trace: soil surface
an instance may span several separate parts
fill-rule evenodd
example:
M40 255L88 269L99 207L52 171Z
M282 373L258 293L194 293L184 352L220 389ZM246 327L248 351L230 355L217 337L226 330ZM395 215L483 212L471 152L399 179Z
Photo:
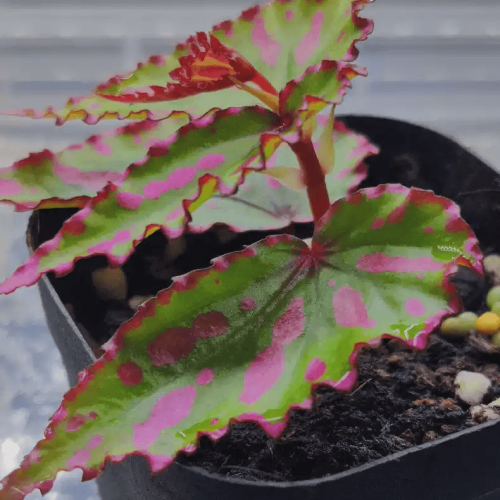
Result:
M258 426L247 422L232 425L227 435L214 444L207 438L202 438L196 453L190 456L180 455L178 462L200 466L209 471L245 479L277 481L311 479L333 474L472 426L467 405L455 399L454 378L460 370L481 372L491 380L492 388L483 403L500 397L500 354L487 353L470 339L450 340L433 334L427 351L416 352L393 340L384 340L379 348L361 351L358 359L359 381L350 394L343 394L324 386L314 390L314 405L311 411L298 410L291 413L287 430L279 440L269 439ZM382 128L380 120L352 117L345 121L350 127L364 132L383 149L381 154L368 160L369 176L361 187L375 186L381 183L392 182L429 189L449 197L461 205L463 216L475 231L485 254L500 253L500 242L498 230L500 226L499 177L482 162L452 141L423 129L389 121ZM209 266L212 258L239 249L277 231L234 234L224 227L215 227L202 235L185 235L181 245L168 242L161 232L155 233L137 247L136 252L123 267L128 285L126 300L103 301L98 298L91 279L91 272L108 264L103 256L78 261L73 272L65 277L51 280L81 329L99 345L107 341L120 325L135 314L129 299L139 296L151 296L170 285L172 276ZM482 313L486 310L485 295L491 285L475 273L465 268L453 279L466 310ZM71 210L43 210L39 212L37 245L54 236L64 220L75 212ZM292 225L284 231L305 239L312 235L312 224Z
M425 442L462 430L472 425L467 405L455 400L454 379L460 370L479 371L492 381L493 387L484 402L500 397L500 355L484 354L464 340L454 342L434 335L426 352L411 351L395 340L386 341L377 349L360 352L358 365L359 377L357 385L350 394L344 394L326 387L320 387L314 391L315 402L311 411L299 410L292 412L287 430L279 440L270 439L258 426L249 423L232 425L228 434L215 444L208 438L201 438L199 449L194 455L179 457L178 461L199 466L209 471L251 480L291 481L317 478L343 471Z

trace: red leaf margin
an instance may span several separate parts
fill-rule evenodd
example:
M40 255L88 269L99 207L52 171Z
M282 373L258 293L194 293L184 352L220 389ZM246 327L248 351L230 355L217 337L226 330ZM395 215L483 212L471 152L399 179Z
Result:
M105 112L99 115L93 115L82 109L74 110L70 111L64 116L59 115L54 106L50 106L42 111L38 111L32 108L25 108L18 110L0 112L1 116L26 117L34 119L44 119L51 118L55 119L56 126L62 126L69 120L79 119L83 122L89 125L94 125L105 119L130 120L143 121L147 120L152 121L157 121L170 118L170 116L179 112L178 110L160 111L151 111L146 109L138 111L131 111L126 113L112 112ZM76 105L90 96L79 96L77 97L72 97L67 101L66 106L69 107Z
M254 67L234 50L224 45L210 33L198 32L184 43L190 47L190 54L179 58L180 66L168 74L177 83L167 83L163 86L150 86L143 91L139 88L126 89L122 94L107 94L106 90L115 85L117 80L113 80L112 85L102 84L96 90L96 94L100 97L114 101L126 103L141 103L171 101L206 93L225 89L236 86L231 76L236 78L240 83L252 82L259 86L266 92L277 95L277 91ZM222 64L229 65L234 74L222 74L210 81L197 82L193 80L193 73L196 73L194 63L203 62L208 56Z
M160 123L156 120L154 121L144 120L146 121L133 122L115 129L106 131L101 134L89 136L83 143L71 145L63 150L56 153L47 149L35 153L31 153L26 157L14 163L8 167L0 168L0 172L20 170L26 167L35 167L45 161L52 161L54 168L59 166L64 167L68 166L60 162L58 156L66 151L85 144L90 145L98 143L103 139L107 139L121 135L134 135L154 129ZM38 202L29 202L31 201L20 202L5 198L0 196L0 203L9 204L14 207L16 212L20 212L46 208L84 208L92 197L84 195L70 198L53 197L44 199ZM82 175L99 174L108 174L108 180L117 186L123 181L126 176L126 168L129 166L125 164L123 172L114 171L90 172L81 171ZM189 115L183 112L173 112L169 118L189 117ZM103 179L101 189L106 186L107 181ZM75 185L82 185L78 182L74 182ZM159 138L156 142L160 142Z

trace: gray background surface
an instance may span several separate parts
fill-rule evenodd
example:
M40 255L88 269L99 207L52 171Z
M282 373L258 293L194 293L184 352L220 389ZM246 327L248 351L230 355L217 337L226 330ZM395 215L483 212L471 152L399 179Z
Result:
M432 127L459 140L493 166L500 168L500 6L498 0L379 0L365 9L365 16L375 19L375 32L368 41L361 43L358 64L369 68L369 78L359 78L338 112L376 114L404 119ZM154 53L168 53L175 43L194 31L209 28L214 22L236 15L242 8L254 4L252 0L240 0L212 2L208 0L144 0L137 2L114 0L0 0L0 109L62 105L70 95L84 94L112 74L132 69L138 61ZM42 435L48 419L56 409L68 385L60 358L47 331L36 288L28 288L0 298L0 478L11 471ZM109 122L93 127L80 123L69 123L58 129L50 121L35 121L0 117L0 167L7 166L27 153L48 147L57 150L116 124ZM27 214L14 214L10 207L0 206L0 279L7 277L25 258L24 232ZM49 500L83 500L98 499L94 483L80 484L81 471L60 474L54 490L45 497ZM41 498L36 491L28 499Z

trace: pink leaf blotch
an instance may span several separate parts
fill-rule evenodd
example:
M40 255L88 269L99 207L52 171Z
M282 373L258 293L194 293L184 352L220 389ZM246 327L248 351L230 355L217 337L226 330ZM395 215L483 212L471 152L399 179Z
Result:
M187 387L176 389L160 397L160 398L154 406L148 418L144 423L133 423L134 430L133 441L135 447L139 450L146 450L155 442L162 431L175 426L190 415L192 407L196 397L197 392L194 386L187 386Z
M257 356L250 364L245 374L245 380L243 392L240 395L239 400L244 403L250 405L256 402L267 392L272 389L284 371L285 365L285 356L284 347L292 342L304 332L306 319L304 313L304 300L300 297L295 297L290 303L287 309L276 321L273 327L273 331L272 342L267 348L260 352Z
M333 293L332 304L335 322L341 327L350 328L360 327L365 328L374 328L376 325L376 321L368 318L366 306L364 302L362 293L349 286L345 285Z

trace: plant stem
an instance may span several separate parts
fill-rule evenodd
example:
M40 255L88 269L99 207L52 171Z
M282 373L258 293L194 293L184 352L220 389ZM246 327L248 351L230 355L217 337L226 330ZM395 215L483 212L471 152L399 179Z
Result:
M229 77L238 88L245 91L249 93L258 99L271 109L274 113L279 113L279 99L277 94L271 94L262 90L253 88L245 84L240 82L236 79L230 76Z
M306 186L309 201L315 224L324 215L330 206L330 203L325 181L325 177L312 143L310 139L301 139L299 142L289 145L297 157L299 164L304 175L304 182Z

